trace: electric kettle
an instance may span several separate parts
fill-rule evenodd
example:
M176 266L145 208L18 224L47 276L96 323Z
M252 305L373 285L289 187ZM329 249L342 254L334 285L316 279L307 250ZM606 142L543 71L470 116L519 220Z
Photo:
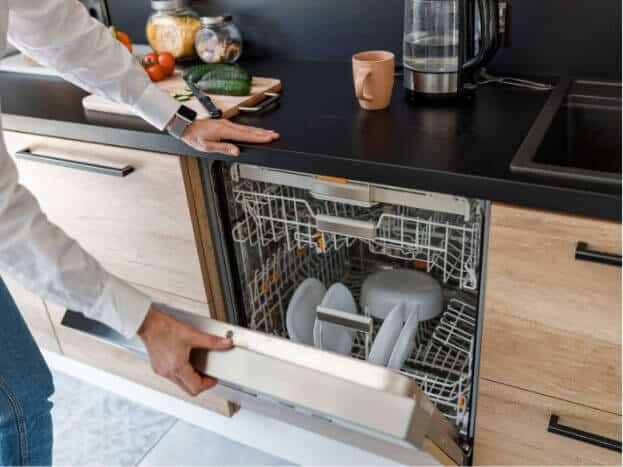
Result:
M499 11L499 0L405 0L405 12L403 45L404 85L409 96L446 97L454 97L475 89L472 83L473 74L493 58L498 49Z

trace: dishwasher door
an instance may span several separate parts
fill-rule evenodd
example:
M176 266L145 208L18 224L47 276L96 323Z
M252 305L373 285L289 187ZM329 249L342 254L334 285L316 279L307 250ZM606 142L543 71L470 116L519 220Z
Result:
M232 336L235 346L232 350L223 352L194 351L192 361L198 371L209 374L220 381L213 391L218 395L247 408L407 465L462 464L466 461L455 429L434 406L413 380L397 372L362 361L294 343L288 340L177 310L167 309L170 314L207 333L224 337ZM63 320L64 325L86 333L146 356L145 350L139 338L127 340L102 324L91 320L76 312L68 311Z

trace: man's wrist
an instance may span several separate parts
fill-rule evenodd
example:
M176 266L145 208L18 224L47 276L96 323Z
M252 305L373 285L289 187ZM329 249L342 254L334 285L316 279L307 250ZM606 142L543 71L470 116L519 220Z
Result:
M170 121L167 126L167 131L173 136L178 139L182 139L183 136L187 128L190 127L197 117L197 113L193 110L187 106L181 105Z

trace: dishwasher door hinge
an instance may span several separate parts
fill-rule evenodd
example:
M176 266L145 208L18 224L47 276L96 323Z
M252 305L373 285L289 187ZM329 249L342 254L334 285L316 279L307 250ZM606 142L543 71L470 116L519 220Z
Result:
M473 444L473 440L471 440L465 436L461 436L459 440L459 445L464 453L464 461L466 462L463 464L468 466L472 464L473 459L472 458L473 452L472 448Z

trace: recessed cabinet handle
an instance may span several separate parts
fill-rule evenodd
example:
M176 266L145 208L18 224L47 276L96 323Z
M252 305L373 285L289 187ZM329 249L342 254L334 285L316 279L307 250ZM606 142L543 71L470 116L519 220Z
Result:
M583 442L618 452L622 452L622 445L621 441L614 440L600 435L580 430L560 424L559 423L559 416L552 414L550 417L548 428L548 432L571 438Z
M65 167L119 177L125 177L134 171L133 167L129 165L122 167L115 167L77 161L46 155L34 153L27 149L25 150L19 151L15 153L16 158L24 159Z
M586 242L578 242L576 247L575 258L576 260L587 261L620 267L622 266L622 257L619 255L612 254L595 251L590 250Z

